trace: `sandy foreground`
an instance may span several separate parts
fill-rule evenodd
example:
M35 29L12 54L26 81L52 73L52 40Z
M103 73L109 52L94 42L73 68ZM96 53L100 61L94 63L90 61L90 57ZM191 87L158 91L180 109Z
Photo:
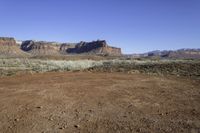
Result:
M180 132L187 133L196 133L200 132L200 84L199 80L195 80L178 77L169 77L153 76L142 74L108 73L71 72L53 73L20 75L9 77L4 77L0 78L0 132L3 133L60 133L69 133L73 132L90 133L127 133L131 132L152 133L176 133Z

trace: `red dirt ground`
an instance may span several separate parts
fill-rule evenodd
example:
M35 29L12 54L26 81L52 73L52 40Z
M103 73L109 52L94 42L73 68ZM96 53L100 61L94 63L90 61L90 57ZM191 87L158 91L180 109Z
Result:
M139 74L107 73L72 72L67 72L65 73L51 73L6 77L0 78L0 132L5 133L19 132L20 133L38 132L42 133L61 132L102 133L127 133L131 132L152 133L177 133L181 132L186 133L196 133L200 132L200 85L198 80L187 79L183 79L175 77L162 77Z

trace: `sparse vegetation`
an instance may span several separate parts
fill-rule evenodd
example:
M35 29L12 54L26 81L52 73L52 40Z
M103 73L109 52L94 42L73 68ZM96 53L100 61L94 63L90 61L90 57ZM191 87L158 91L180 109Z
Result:
M120 72L133 73L137 72L150 74L169 75L183 76L194 77L200 77L200 61L198 60L150 60L146 59L138 60L122 60L118 59L110 60L102 60L98 61L90 60L77 60L73 61L59 60L47 60L35 59L20 58L16 59L0 59L0 65L1 75L14 75L14 73L25 71L25 72L29 72L33 73L35 72L39 73L53 71L75 71L79 70L107 72Z
M68 61L60 60L61 61L55 60L48 60L30 59L24 59L20 58L18 59L0 59L0 70L5 71L13 71L17 72L18 69L18 71L27 70L25 71L40 72L57 71L66 71L81 70L91 68L91 67L103 65L102 64L101 60L100 62L89 60L72 61ZM5 75L4 73L3 75Z
M114 72L119 72L136 73L140 72L141 73L151 74L162 75L169 75L182 76L191 77L200 78L200 61L198 60L114 60L110 61L105 61L103 62L103 66L99 67L100 66L96 66L92 68L89 68L90 71L95 71Z

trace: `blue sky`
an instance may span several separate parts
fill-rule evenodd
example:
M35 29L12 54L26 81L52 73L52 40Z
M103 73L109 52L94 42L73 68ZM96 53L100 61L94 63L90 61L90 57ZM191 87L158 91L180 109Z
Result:
M123 53L140 53L155 50L187 48L200 48L200 0L0 0L0 36L10 36L20 40L32 39L63 42L68 42L91 41L99 39L105 39L110 45L122 48Z

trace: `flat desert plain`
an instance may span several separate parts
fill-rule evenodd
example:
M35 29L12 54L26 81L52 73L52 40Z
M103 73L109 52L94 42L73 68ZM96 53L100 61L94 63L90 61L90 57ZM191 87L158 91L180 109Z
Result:
M170 77L156 76L141 74L109 73L100 73L96 72L92 73L88 72L65 72L61 73L57 72L48 72L50 73L38 74L33 74L19 75L8 77L0 77L0 132L3 133L61 133L75 132L86 133L144 133L191 133L196 133L200 132L200 84L199 80L169 76Z

